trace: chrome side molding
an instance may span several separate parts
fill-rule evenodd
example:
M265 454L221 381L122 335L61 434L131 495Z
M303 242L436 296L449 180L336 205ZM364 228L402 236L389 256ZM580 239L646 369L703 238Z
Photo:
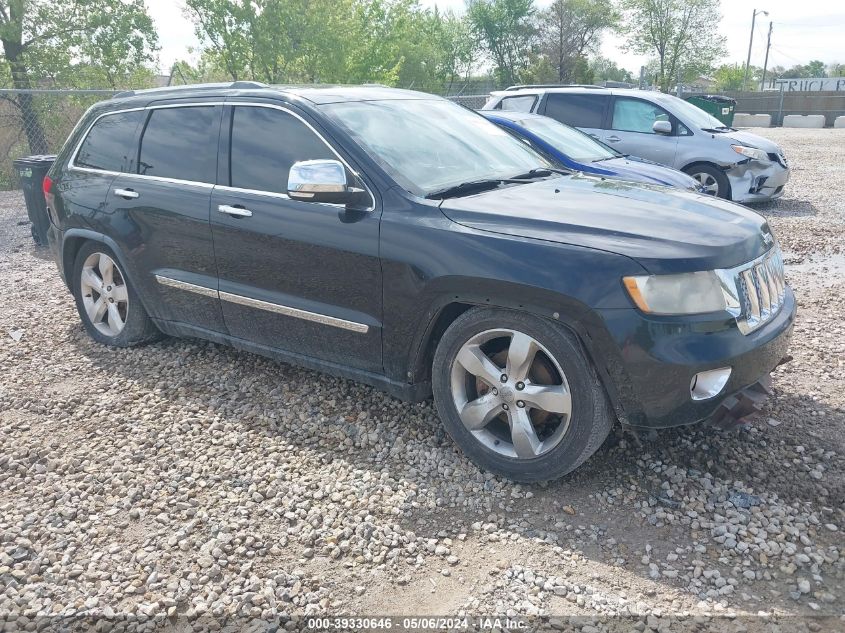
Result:
M370 330L368 325L322 314L299 309L281 304L259 300L207 287L178 280L160 275L155 275L156 281L162 285L212 298L217 298L221 300L290 317L364 334Z

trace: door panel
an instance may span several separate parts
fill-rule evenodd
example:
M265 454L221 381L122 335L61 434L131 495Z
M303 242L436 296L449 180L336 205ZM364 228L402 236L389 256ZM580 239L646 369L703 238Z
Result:
M146 304L152 316L165 320L182 322L218 332L226 332L219 301L216 296L217 274L209 217L209 204L212 186L208 184L167 182L127 175L116 177L106 198L111 217L111 235L120 235L120 241L134 269L133 280L142 287L142 295L153 298ZM119 195L117 191L137 194L136 198L128 199ZM212 290L204 293L202 289Z
M302 119L277 108L238 105L227 118L233 126L229 153L232 158L231 172L233 186L216 186L211 199L212 227L224 318L230 335L257 343L366 370L382 372L381 345L382 276L378 250L379 216L376 210L348 210L341 206L290 200L285 193L289 165L298 160L338 157ZM231 206L241 212L233 215Z
M675 134L677 124L668 112L645 100L626 97L614 97L610 129L604 130L601 140L620 152L647 159L669 166L673 166L677 147L678 138ZM658 120L666 120L673 123L673 135L655 134L651 126Z
M133 279L139 286L143 297L150 297L147 306L154 318L185 323L217 332L226 332L217 292L217 275L210 222L209 204L217 169L217 152L222 106L202 105L150 108L141 136L138 156L139 174L118 175L111 184L106 204L112 219L111 235L119 235L132 267Z

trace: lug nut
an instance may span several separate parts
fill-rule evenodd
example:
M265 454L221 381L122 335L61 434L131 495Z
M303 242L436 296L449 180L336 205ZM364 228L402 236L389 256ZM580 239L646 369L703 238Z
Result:
M509 408L507 404L503 404L502 406L505 411L509 410Z
M506 374L502 374L500 378L501 382L506 383L508 379L508 377Z
M492 391L493 395L498 395L498 391L495 387L491 389L493 390Z
M516 403L519 408L524 408L525 404L524 401L519 400L519 401Z
M525 384L522 382L518 382L516 385L516 389L518 390L522 390L525 388Z

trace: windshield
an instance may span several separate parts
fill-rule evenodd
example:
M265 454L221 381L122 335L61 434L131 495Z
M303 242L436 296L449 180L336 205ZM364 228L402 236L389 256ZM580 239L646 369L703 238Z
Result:
M673 113L687 125L701 129L708 129L725 128L724 123L691 103L675 97L668 96L658 101L674 112Z
M365 151L378 162L402 186L415 195L424 196L453 185L480 180L511 177L550 165L543 157L512 136L474 112L445 100L386 100L336 103L323 106L325 111L348 130Z
M547 117L537 117L516 122L521 126L552 146L561 151L575 161L586 163L618 157L619 153L600 143L587 134Z

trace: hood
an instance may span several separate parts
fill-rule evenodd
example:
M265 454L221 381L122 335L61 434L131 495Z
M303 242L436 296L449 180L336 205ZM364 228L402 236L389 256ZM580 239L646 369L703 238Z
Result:
M607 171L612 175L629 181L656 184L675 187L697 191L700 185L695 180L683 172L648 161L633 157L619 157L591 164L591 167Z
M781 153L781 149L777 144L770 140L755 134L748 132L738 130L715 135L718 137L722 137L734 144L739 144L763 150L769 153Z
M521 185L509 186L466 197L447 199L441 204L441 211L454 222L479 230L594 248L631 257L651 273L664 274L732 267L761 256L768 248L770 230L764 218L741 206L722 200L687 191L577 174Z

